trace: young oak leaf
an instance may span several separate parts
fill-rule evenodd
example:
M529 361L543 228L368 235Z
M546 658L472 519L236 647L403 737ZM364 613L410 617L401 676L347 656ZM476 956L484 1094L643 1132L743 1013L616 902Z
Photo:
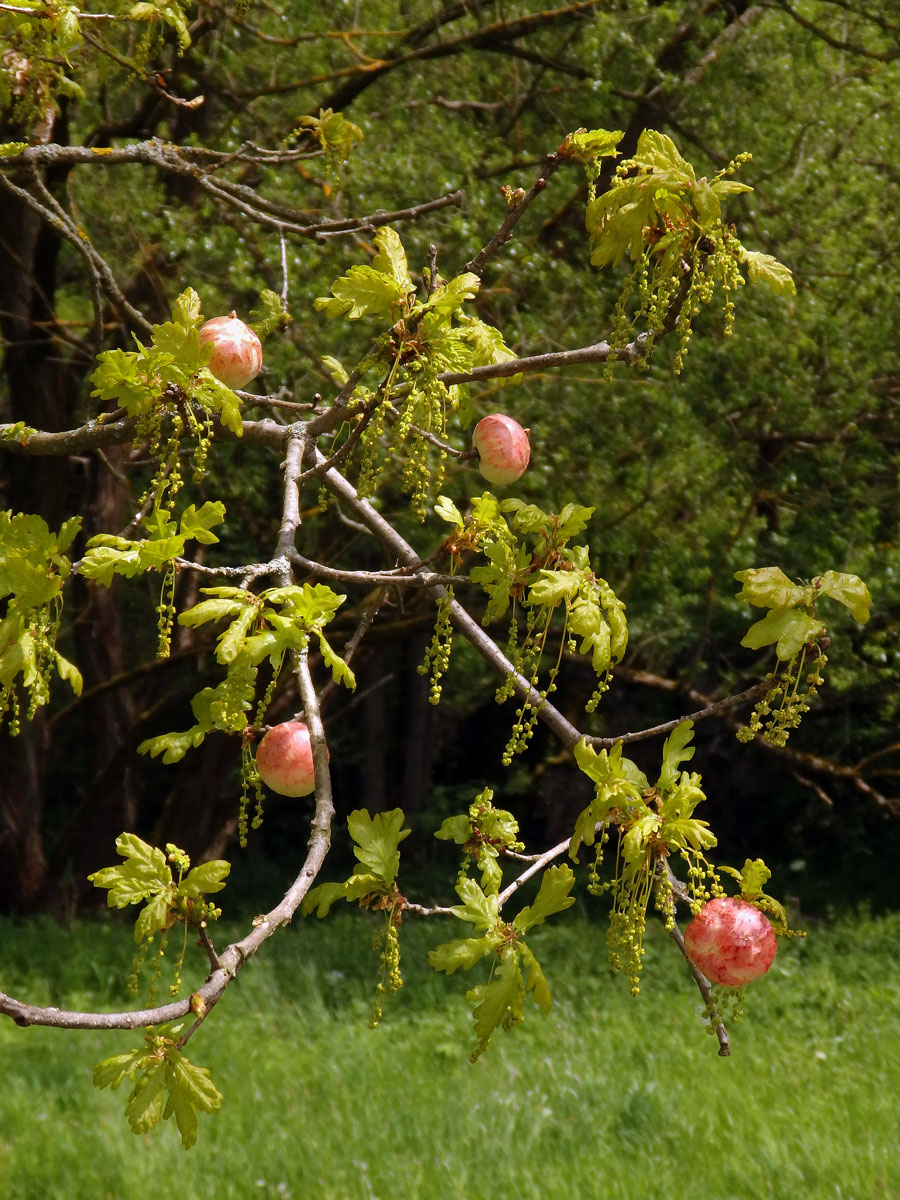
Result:
M824 633L825 629L822 621L800 608L777 608L770 611L767 616L750 627L740 644L746 648L758 649L774 643L776 647L776 655L779 660L789 662L796 656L805 644Z
M387 812L378 813L372 818L366 810L356 810L348 816L348 828L354 843L354 854L364 867L389 887L396 877L399 867L399 843L412 833L409 828L403 829L404 814L401 809L396 808Z
M194 1065L173 1047L166 1052L166 1084L168 1091L168 1101L162 1119L167 1119L174 1114L184 1148L189 1149L197 1140L197 1111L212 1113L219 1111L223 1097L213 1082L208 1069Z
M680 764L694 757L695 747L689 745L693 738L693 722L685 719L671 733L664 744L662 758L662 770L655 786L662 792L674 787L678 781Z
M828 596L847 607L856 621L861 624L867 622L870 616L871 596L865 583L856 575L829 570L822 576L813 581L820 595Z
M115 841L117 852L126 860L121 865L98 870L87 877L96 887L109 888L107 906L121 908L144 900L165 888L172 880L171 871L163 851L148 844L134 834L123 833Z
M428 952L428 961L434 970L452 975L459 969L469 970L485 956L495 950L501 943L500 935L493 936L489 934L483 937L459 939L440 945Z
M521 933L525 933L529 929L544 922L547 917L567 909L575 903L575 898L569 894L575 880L574 874L568 864L559 864L550 868L544 872L538 893L533 903L523 908L513 920L513 927Z
M747 601L756 607L777 608L811 604L815 598L814 589L795 584L778 566L743 570L735 573L733 577L742 583L742 588L735 598Z

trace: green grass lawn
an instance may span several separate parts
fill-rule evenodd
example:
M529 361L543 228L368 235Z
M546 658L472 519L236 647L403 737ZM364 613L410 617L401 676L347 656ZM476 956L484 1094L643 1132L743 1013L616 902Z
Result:
M744 1018L732 1028L733 1057L722 1060L698 1017L699 998L673 945L658 931L649 938L642 992L637 999L606 969L602 929L583 918L564 918L532 939L555 998L549 1018L530 1005L525 1022L509 1035L499 1034L477 1065L466 1058L473 1041L465 989L485 976L439 978L423 963L427 947L458 934L448 926L403 928L405 989L387 1005L380 1029L366 1028L376 971L368 918L343 915L320 922L312 918L280 933L246 969L188 1048L191 1060L209 1068L225 1099L219 1116L201 1116L198 1144L185 1153L171 1120L147 1136L133 1136L123 1115L126 1090L98 1092L90 1082L94 1063L138 1044L139 1034L72 1033L0 1023L0 1195L15 1200L118 1200L313 1197L323 1200L486 1200L490 1197L607 1200L755 1200L900 1199L900 915L840 920L811 930L807 941L783 944L770 974L746 991ZM132 951L126 924L115 921L65 929L46 922L0 925L0 987L29 1000L73 1007L121 1005Z

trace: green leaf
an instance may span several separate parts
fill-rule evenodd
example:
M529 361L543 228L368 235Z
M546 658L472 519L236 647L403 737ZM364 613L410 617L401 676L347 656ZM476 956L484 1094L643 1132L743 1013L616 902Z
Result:
M645 129L639 136L635 159L642 164L656 169L664 174L670 174L686 182L693 182L696 177L692 165L683 158L672 139L655 129Z
M541 1012L546 1015L549 1011L551 1006L551 997L548 985L541 966L531 950L525 943L519 943L521 965L527 969L525 984L526 991L532 991L534 1000Z
M465 523L462 515L453 501L448 497L444 495L440 495L437 502L434 507L434 511L436 515L446 522L454 526L460 531L462 531Z
M224 860L210 860L193 868L182 881L178 889L181 894L190 898L196 898L201 895L219 892L224 888L226 879L230 872L231 864Z
M571 503L567 503L559 513L557 519L557 536L558 544L562 544L584 530L596 510L594 506L584 506Z
M466 998L474 1007L475 1033L480 1041L474 1057L485 1049L494 1031L500 1026L508 1030L521 1020L524 1014L524 985L516 946L507 946L504 951L499 969L490 983L477 986L469 991Z
M812 616L802 609L792 608L775 608L766 617L752 625L741 641L741 645L755 650L775 642L778 660L789 662L795 657L806 643L824 633L826 629L819 619Z
M101 1089L108 1087L115 1091L126 1078L132 1077L143 1061L148 1059L147 1053L142 1047L104 1060L95 1066L92 1076L92 1081L94 1086Z
M749 277L752 282L765 282L775 296L791 296L796 294L796 289L790 269L771 255L759 252L744 251L744 260L747 264Z
M260 594L260 600L266 604L283 608L285 615L300 628L309 629L326 624L331 620L340 606L346 600L346 595L336 593L325 584L305 584L301 587L291 586L284 588L269 589ZM265 614L269 620L268 609Z
M704 181L697 181L691 194L697 217L697 223L702 231L709 231L716 225L721 215L721 203L714 189Z
M599 158L618 154L617 147L624 135L623 131L610 131L602 129L589 130L579 129L568 135L560 149L560 154L586 164L592 163Z
M339 112L335 112L330 108L320 109L318 117L302 116L298 118L298 125L312 129L326 155L332 156L340 162L346 161L355 145L359 144L363 139L363 133L360 127L349 121Z
M401 306L405 296L404 290L396 280L371 266L357 264L331 285L332 298L322 297L315 298L314 305L317 311L325 311L329 317L345 316L350 320L356 320L366 315L390 317Z
M319 918L325 917L334 903L341 899L349 901L356 900L364 896L383 890L383 881L374 874L357 874L340 883L327 883L319 885L308 892L302 903L301 910L305 915L314 910Z
M13 680L21 671L25 686L30 686L36 680L37 676L34 640L30 633L23 633L17 640L0 654L0 684L7 687Z
M123 833L116 840L116 850L126 861L119 866L102 869L87 877L97 887L109 888L107 903L109 907L120 907L146 899L171 883L171 871L162 850L148 844L134 834Z
M694 757L695 747L689 745L693 737L693 720L684 720L671 733L664 744L662 756L662 769L656 785L660 791L667 791L678 783L680 764Z
M753 191L753 187L727 178L720 178L712 181L710 186L715 193L719 197Z
M324 355L321 359L322 365L328 373L333 383L338 387L343 387L349 381L349 376L346 370L340 362L332 356Z
M689 846L696 851L705 851L717 845L717 839L711 831L707 822L692 818L685 818L665 822L662 832L662 836L668 845L677 849L683 849Z
M232 663L242 651L249 629L259 615L259 611L256 606L250 605L244 609L220 636L217 644L216 657L217 661L223 664Z
M226 589L230 592L236 592L240 599L234 598L219 598L202 601L178 616L179 624L190 627L194 627L210 622L236 616L249 606L253 605L256 598L249 592L239 589Z
M462 815L445 818L439 830L435 833L435 837L444 840L451 840L462 846L471 836L472 830L470 817Z
M58 653L54 651L55 664L60 678L69 683L75 695L80 696L82 692L83 684L82 675L75 665Z
M541 569L540 574L541 578L531 585L528 592L528 603L553 607L565 598L570 598L575 595L582 583L582 577L577 573L563 569L555 570Z
M824 575L813 581L813 586L818 585L819 594L829 596L848 608L856 621L860 623L867 623L870 613L871 597L867 587L860 578L855 575L828 570Z
M371 264L374 269L392 278L399 286L404 294L415 290L409 274L407 257L399 235L394 229L388 226L382 226L375 235L375 244L378 251Z
M489 953L495 950L500 941L499 937L494 938L488 937L460 939L439 945L428 953L428 962L435 970L451 975L459 969L468 970Z
M196 291L189 287L178 296L172 306L173 321L187 329L199 326L202 320L200 299Z
M411 833L411 829L403 829L404 814L401 809L396 808L387 812L378 813L372 818L366 810L355 810L348 818L348 828L354 843L354 853L365 868L389 886L395 880L399 866L399 856L398 845Z
M225 507L223 503L218 501L206 501L198 510L193 503L182 513L180 520L180 534L183 539L192 539L204 544L212 544L218 542L219 538L210 531L213 527L223 522L225 515Z
M498 925L498 898L496 894L486 895L477 882L466 877L457 884L456 890L463 904L454 906L450 911L459 919L473 924L484 931L495 931Z
M623 756L622 743L618 742L609 752L604 749L596 752L585 739L581 739L574 749L574 756L580 769L597 783L612 785L622 792L624 803L628 797L640 802L642 792L650 786L646 776L633 761Z
M558 864L544 872L538 893L533 904L522 909L513 921L514 927L523 933L542 922L549 916L565 910L575 903L575 898L569 894L574 883L574 875L568 864Z
M651 837L661 829L662 822L659 816L653 813L649 813L636 820L621 841L621 852L623 860L630 865L642 859L646 845Z
M474 298L480 288L481 282L480 278L472 273L465 273L454 278L447 283L438 287L422 308L445 317L460 310L466 301Z
M81 561L78 570L81 576L94 580L104 586L111 586L114 576L118 574L128 577L133 577L142 573L139 551L135 543L134 548L125 551L104 545L93 545L98 539L92 538L89 543L89 547Z
M324 664L330 671L334 682L343 684L350 690L355 690L356 686L355 676L348 664L332 648L320 630L315 630L318 638Z
M162 755L164 764L170 764L180 761L191 748L197 748L203 742L207 730L196 726L186 731L162 734L142 741L137 748L138 754L154 757Z
M212 1113L221 1109L222 1096L213 1083L208 1069L197 1067L179 1053L170 1051L166 1056L166 1078L168 1093L168 1101L164 1115L165 1119L174 1114L184 1148L188 1149L195 1144L197 1137L197 1111Z
M166 1064L162 1061L154 1061L139 1077L126 1105L125 1113L134 1134L148 1132L157 1125L163 1116L166 1087Z
M763 893L764 886L771 876L771 872L762 859L751 860L747 858L744 863L740 876L741 893L745 896L755 896Z
M742 588L736 599L745 600L757 607L780 608L812 604L815 598L814 589L794 584L778 566L744 570L734 574L734 578L743 584Z
M135 923L134 934L135 942L140 943L154 934L158 931L166 929L170 923L171 903L173 896L169 887L151 897L141 911Z

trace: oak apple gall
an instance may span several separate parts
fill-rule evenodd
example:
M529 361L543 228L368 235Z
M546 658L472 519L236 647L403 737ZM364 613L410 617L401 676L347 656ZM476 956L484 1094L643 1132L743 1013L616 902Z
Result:
M514 482L522 476L530 461L529 431L509 416L497 413L486 416L478 422L473 432L472 443L479 456L479 471L488 482L501 485Z
M210 319L201 328L199 334L201 345L212 344L214 350L207 366L212 374L229 388L241 388L254 379L261 369L263 359L262 346L256 334L232 312L227 316Z
M738 987L753 981L767 972L776 954L777 944L774 930L770 921L759 909L741 899L733 897L718 897L709 901L689 923L684 934L685 949L689 959L711 982L730 987Z
M272 727L260 741L256 754L256 765L261 779L273 791L284 796L297 797L311 794L315 788L315 776L311 743L307 724L297 721L288 721Z

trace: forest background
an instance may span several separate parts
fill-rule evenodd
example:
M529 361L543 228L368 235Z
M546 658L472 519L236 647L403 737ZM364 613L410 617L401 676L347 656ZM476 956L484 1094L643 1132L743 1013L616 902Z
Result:
M662 344L646 370L585 368L528 376L515 394L515 417L532 431L533 463L525 482L528 498L552 511L574 496L598 509L587 531L593 556L628 607L630 648L592 728L601 735L670 719L759 679L759 656L738 646L748 618L731 575L745 566L777 563L794 579L832 568L861 575L873 594L873 619L863 628L848 621L831 649L826 688L787 748L737 744L731 713L699 725L696 737L723 859L763 855L785 891L815 909L835 900L891 902L891 863L900 843L896 781L900 668L897 449L900 444L900 286L896 215L900 208L900 124L896 119L900 17L891 4L872 7L829 0L574 3L544 10L533 3L204 4L183 10L191 44L178 53L179 12L115 38L93 21L51 69L78 82L22 116L15 59L0 71L4 137L102 148L150 138L226 149L283 142L303 115L339 109L362 135L345 165L301 161L278 178L282 201L317 218L399 209L463 190L461 201L400 227L412 263L426 263L431 243L452 274L503 219L502 186L529 188L547 153L577 127L623 129L626 155L644 127L664 131L710 176L740 151L751 152L732 211L741 238L790 265L798 293L788 302L746 287L733 337L724 339L721 314L702 313L682 375L672 374L677 344ZM197 860L235 855L238 746L215 735L175 766L136 757L139 742L183 723L200 674L216 675L209 641L176 626L171 659L155 660L156 584L142 580L99 589L74 578L63 640L85 677L81 697L57 696L15 739L0 733L0 909L72 913L95 896L85 876L107 862L122 829L185 847ZM344 810L402 807L415 828L430 832L489 783L519 812L527 841L564 837L591 784L542 732L510 769L499 762L509 716L494 704L486 665L461 645L436 711L418 669L431 636L434 603L420 593L381 612L356 661L357 693L331 697L326 713L335 790ZM282 244L184 176L133 165L57 165L46 170L46 185L103 251L130 302L152 321L168 320L171 299L190 285L200 293L206 315L255 309L262 288L283 291ZM93 410L91 276L77 250L8 190L0 190L1 420L70 429ZM589 344L609 334L618 284L587 264L583 178L560 174L487 271L477 308L521 356ZM292 323L266 341L266 377L282 398L302 402L332 386L322 356L347 354L347 328L314 311L312 301L371 241L359 233L347 241L290 239L285 249ZM0 507L40 513L52 528L77 511L88 535L122 528L135 510L141 462L115 448L97 456L0 459ZM245 446L219 447L199 493L224 499L230 522L220 549L232 561L253 561L278 533L281 483ZM284 884L307 832L300 803L272 800L229 891L251 904ZM313 524L312 559L366 565L366 544L335 509ZM578 712L594 686L582 666L564 663L560 702ZM453 465L444 488L460 504L482 488L471 466ZM414 861L427 889L443 849L434 842ZM197 578L181 577L175 602L181 610L196 597ZM472 399L478 415L501 403L491 385ZM4 5L0 30L12 40L22 15ZM264 190L267 169L245 167L240 183ZM354 610L335 621L334 644L353 632ZM400 529L411 532L400 491L390 491ZM291 715L298 699L285 691L271 720Z

